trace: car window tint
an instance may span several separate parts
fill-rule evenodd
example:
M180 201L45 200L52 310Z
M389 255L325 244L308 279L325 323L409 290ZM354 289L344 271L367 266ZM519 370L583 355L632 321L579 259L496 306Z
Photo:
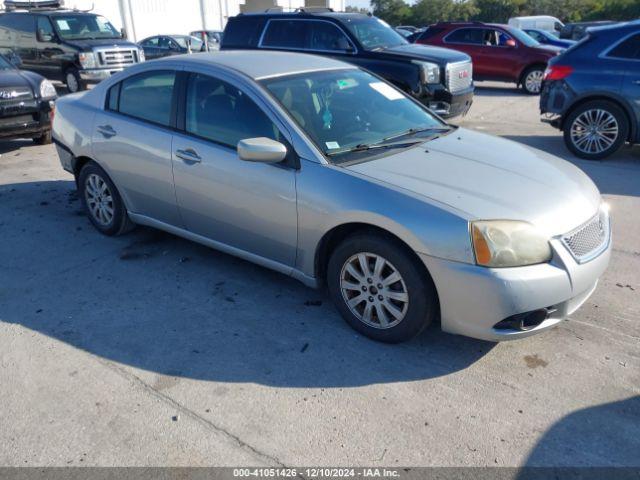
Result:
M540 42L544 41L546 39L541 34L535 31L528 30L524 31L530 36L536 40Z
M26 33L35 33L35 20L33 15L27 14L10 14L6 15L7 19L7 26L9 29L18 31Z
M322 21L316 21L312 22L302 22L307 24L309 37L308 48L315 50L340 51L345 51L350 48L350 44L344 33L337 27L331 23Z
M239 47L256 46L263 31L265 22L264 18L258 16L254 17L246 16L239 16L231 17L228 21L224 31L224 35L221 37L222 45L226 48Z
M268 25L262 40L262 45L270 47L297 48L305 48L306 31L309 22L292 20L271 20Z
M120 93L119 111L124 114L166 126L170 124L172 98L175 80L175 72L163 71L154 71L140 74L123 80Z
M484 43L484 30L475 28L461 28L463 29L458 29L451 33L446 37L446 42L452 43L456 43L475 44L480 45Z
M230 147L235 148L240 140L248 138L265 137L281 141L279 130L261 109L244 93L238 88L216 78L198 74L191 74L187 84L185 128L187 132Z
M54 32L53 27L49 19L46 17L39 16L38 18L37 16L37 29L47 35L54 35Z
M120 82L109 89L108 93L107 104L107 109L113 111L118 111L118 97L119 99Z
M143 47L144 46L153 47L157 47L158 45L158 41L159 41L158 37L152 37L154 38L150 38L142 42Z
M628 59L640 59L640 34L637 34L630 37L616 46L609 52L608 56L612 57Z

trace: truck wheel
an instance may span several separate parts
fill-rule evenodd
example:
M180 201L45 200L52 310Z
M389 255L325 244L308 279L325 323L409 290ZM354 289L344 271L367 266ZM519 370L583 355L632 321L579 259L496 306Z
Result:
M563 130L565 143L569 150L577 156L589 160L600 160L614 153L621 147L628 137L629 131L629 122L625 113L618 105L606 100L594 100L581 105L570 113L565 119Z
M534 66L527 69L523 75L521 84L524 91L528 94L532 95L536 95L540 94L541 88L542 80L544 76L544 67L538 66Z
M65 82L70 93L75 93L84 89L84 85L82 83L77 69L72 67L68 69L65 73Z
M418 260L412 257L405 246L394 240L380 235L363 233L347 238L334 250L329 261L327 272L327 281L329 292L336 307L350 326L359 332L375 340L388 343L397 343L411 339L423 331L437 315L438 305L436 290L430 277L417 264Z
M105 171L99 166L93 162L89 162L81 169L78 179L78 185L80 197L91 222L103 235L112 236L119 235L132 229L134 225L129 218L124 204L117 189Z
M52 143L52 135L51 130L47 130L43 135L39 137L33 138L34 143L38 145L47 145Z

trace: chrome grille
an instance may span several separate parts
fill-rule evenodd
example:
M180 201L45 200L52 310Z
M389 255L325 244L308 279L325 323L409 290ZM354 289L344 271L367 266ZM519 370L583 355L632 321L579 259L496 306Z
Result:
M28 87L22 86L18 86L14 87L0 87L0 103L10 103L28 100L33 98L33 94L32 90Z
M97 50L98 59L101 66L110 67L123 67L134 64L139 62L137 49L110 49L108 50Z
M472 63L469 61L447 64L446 73L446 81L448 90L452 93L455 93L468 88L472 83L473 70Z
M576 229L562 236L562 242L572 255L579 263L583 263L595 257L607 247L610 234L609 216L605 210L601 210L600 213L595 216L590 220Z

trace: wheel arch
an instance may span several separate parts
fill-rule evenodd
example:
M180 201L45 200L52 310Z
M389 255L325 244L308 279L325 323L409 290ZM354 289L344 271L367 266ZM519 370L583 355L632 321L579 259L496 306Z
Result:
M543 71L546 69L547 64L543 62L539 61L535 61L524 66L520 72L517 83L518 86L521 86L524 80L525 74L531 69L535 67L541 67Z
M638 132L638 126L632 119L631 108L623 101L615 97L603 94L596 94L582 97L576 100L566 111L562 116L560 124L560 130L564 132L566 119L578 108L586 103L593 101L608 101L618 106L625 114L629 127L628 137L625 141L633 141L637 138Z

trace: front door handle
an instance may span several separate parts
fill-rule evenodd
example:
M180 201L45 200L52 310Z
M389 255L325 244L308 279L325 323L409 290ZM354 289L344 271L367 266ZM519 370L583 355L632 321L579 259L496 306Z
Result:
M97 131L101 134L106 138L111 138L117 135L117 132L109 125L103 125L97 127Z
M196 151L191 148L183 149L176 150L175 155L178 158L188 163L199 163L203 160L197 153Z

